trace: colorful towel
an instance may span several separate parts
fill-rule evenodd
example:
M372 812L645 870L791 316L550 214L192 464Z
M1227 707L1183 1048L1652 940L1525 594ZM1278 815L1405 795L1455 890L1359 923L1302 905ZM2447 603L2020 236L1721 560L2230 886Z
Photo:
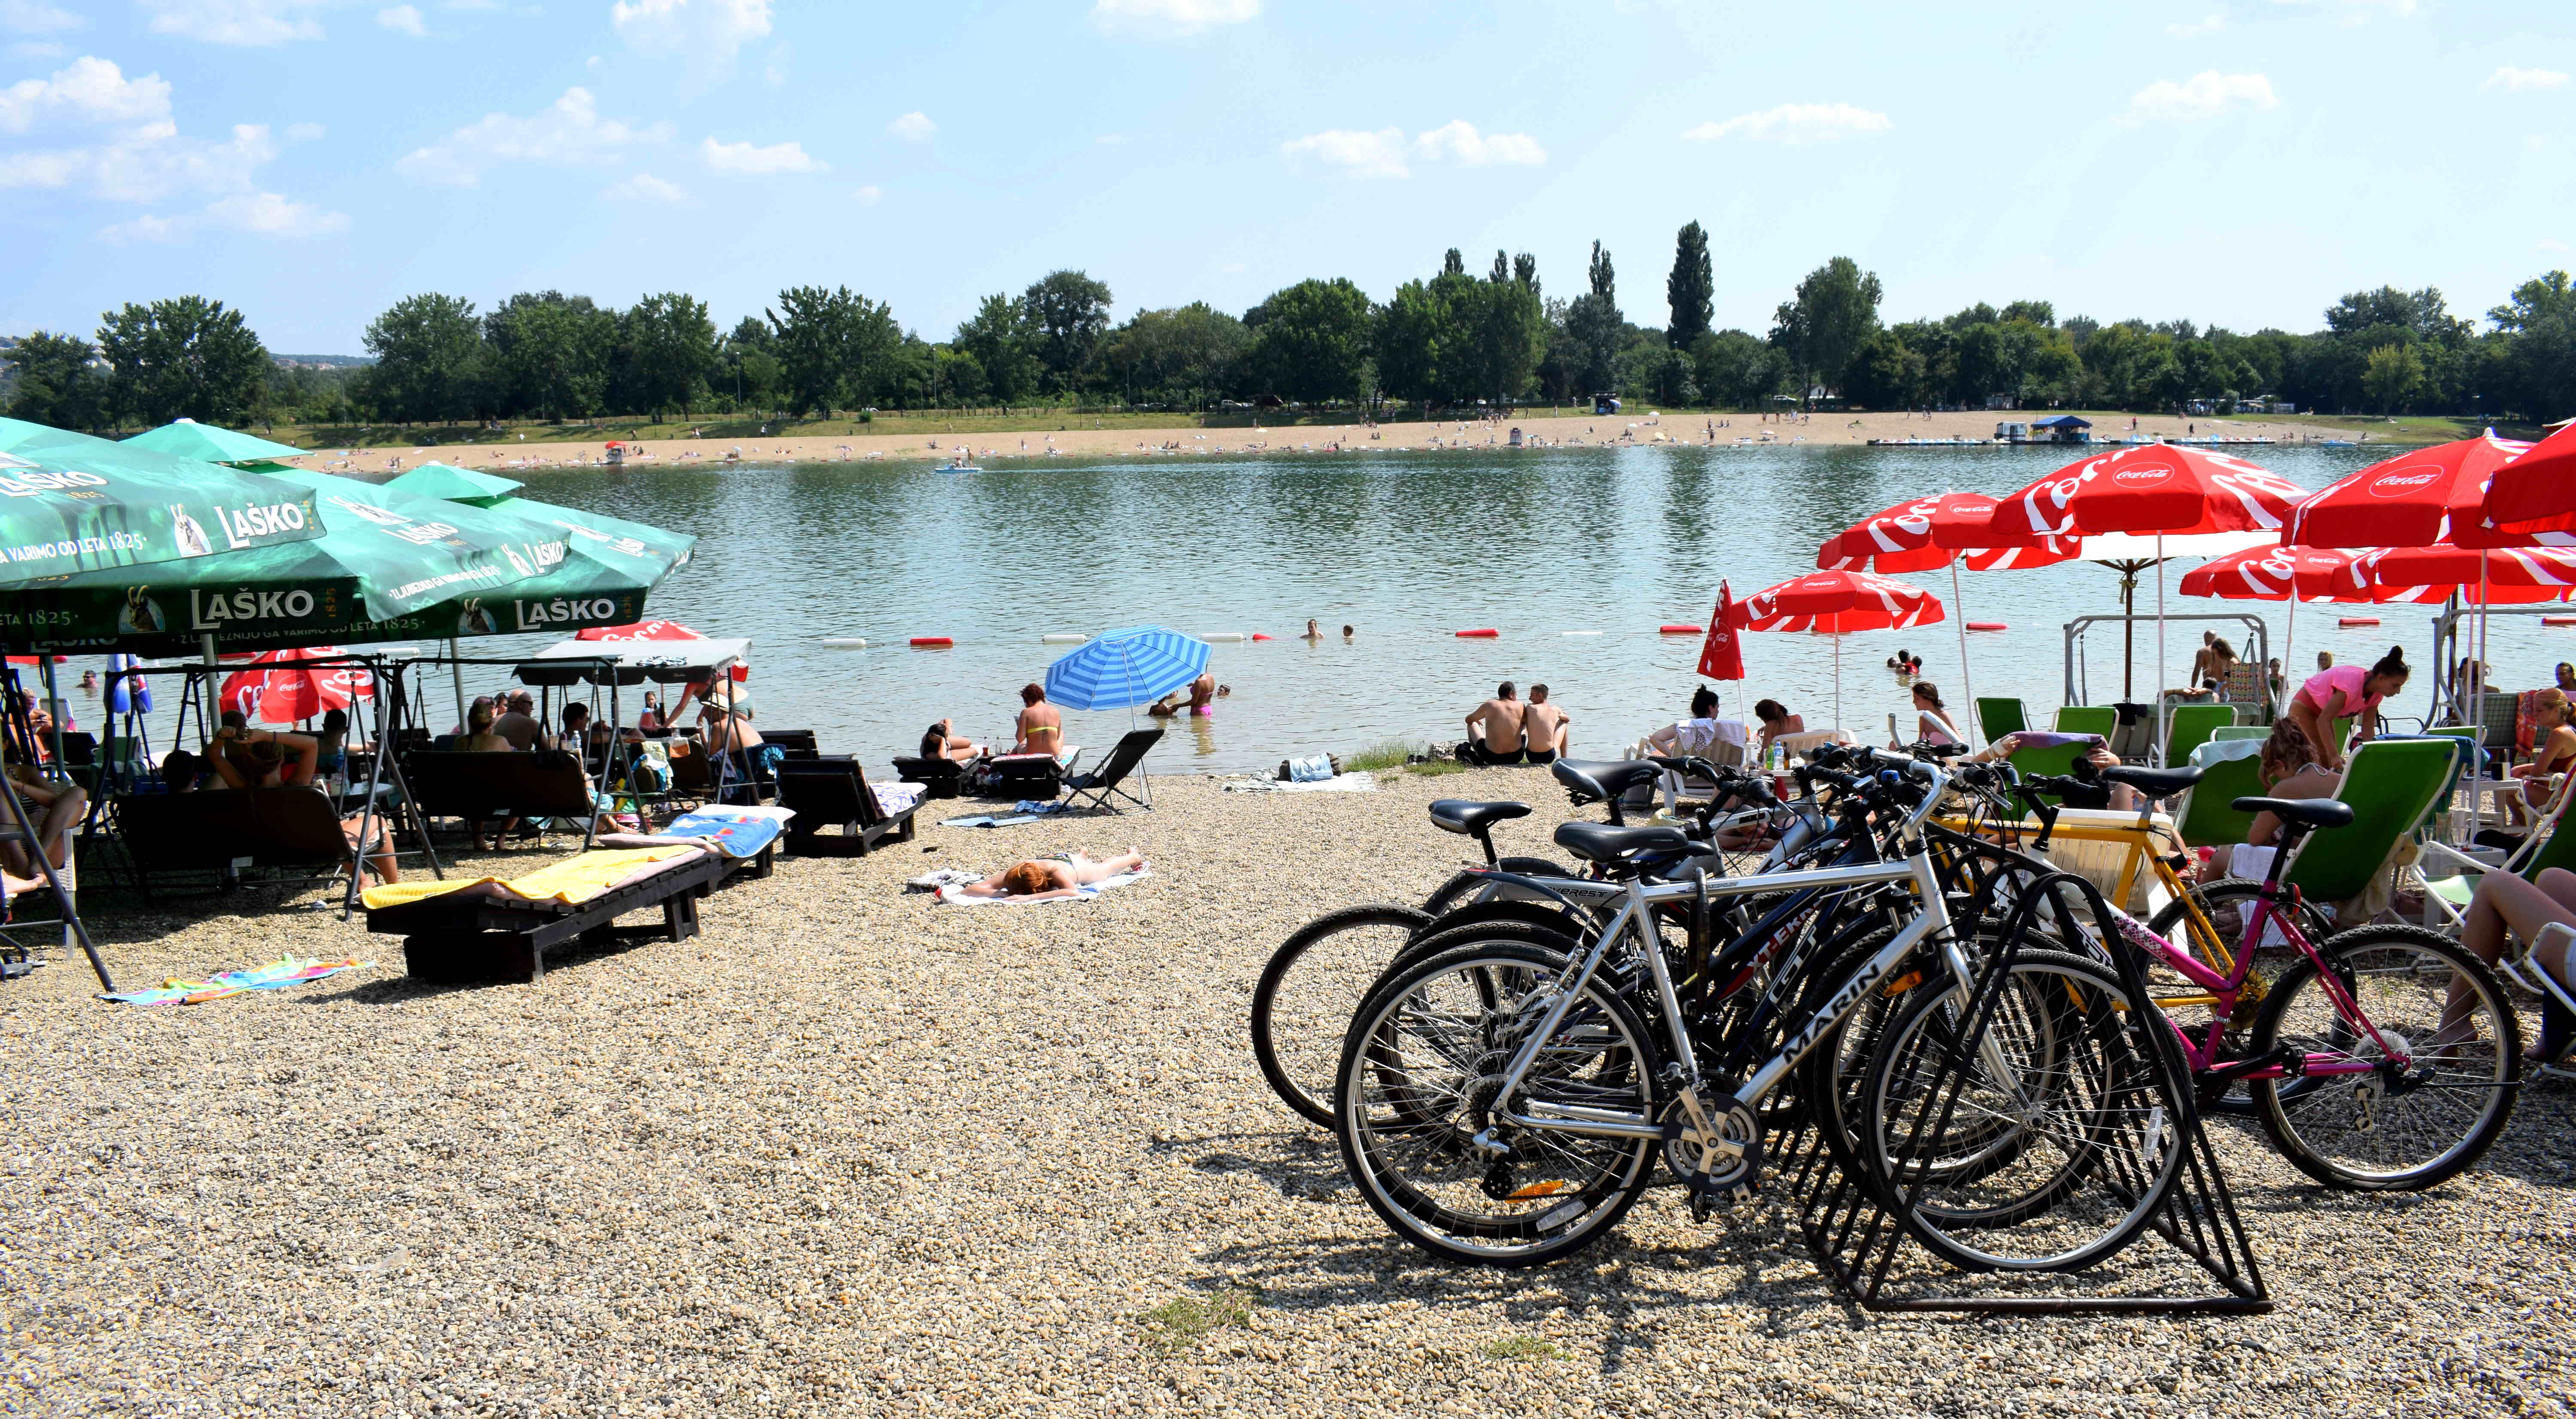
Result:
M773 813L748 814L738 809L708 807L677 816L665 827L659 836L702 839L726 856L739 859L754 857L778 838L785 827L782 817Z
M489 886L526 901L554 900L570 906L597 897L647 866L705 852L701 845L690 843L631 849L586 852L510 880L496 877L403 882L369 888L362 895L363 904L370 910L405 904L471 888Z
M1077 896L1045 898L1021 897L983 897L966 895L952 887L942 887L937 891L936 900L946 904L965 906L1015 905L1051 905L1065 902L1089 900L1107 890L1140 880L1150 875L1150 867L1146 867L1076 888Z
M1258 775L1228 780L1222 787L1229 792L1280 793L1329 792L1361 792L1374 791L1378 785L1372 775L1365 771L1353 771L1324 779L1300 782L1278 780L1272 777Z
M346 959L336 961L302 960L289 956L267 966L224 972L204 980L169 979L159 988L108 993L100 998L121 1003L148 1005L176 1002L188 1004L204 1003L251 991L273 990L359 968L372 968L375 963Z

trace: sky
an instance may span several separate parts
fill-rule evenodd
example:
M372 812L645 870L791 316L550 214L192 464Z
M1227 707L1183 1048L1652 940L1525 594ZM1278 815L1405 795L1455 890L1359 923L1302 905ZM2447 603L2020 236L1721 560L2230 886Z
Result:
M1881 275L1891 321L2032 297L2071 314L2310 330L2342 292L2439 286L2459 313L2480 314L2533 274L2576 265L2576 7L2559 0L2123 0L2122 4L1715 3L1711 0L1379 0L541 0L0 0L0 333L91 328L120 303L198 292L240 308L275 352L356 355L368 320L404 295L439 290L489 307L516 291L557 289L620 305L665 289L699 295L725 327L795 284L849 285L940 340L985 296L1073 266L1110 285L1119 314L1202 299L1237 313L1300 278L1347 276L1380 300L1458 246L1481 273L1497 248L1534 253L1549 294L1579 294L1592 241L1612 252L1628 318L1660 326L1676 229L1696 219L1711 233L1718 323L1760 331L1803 273L1840 254Z

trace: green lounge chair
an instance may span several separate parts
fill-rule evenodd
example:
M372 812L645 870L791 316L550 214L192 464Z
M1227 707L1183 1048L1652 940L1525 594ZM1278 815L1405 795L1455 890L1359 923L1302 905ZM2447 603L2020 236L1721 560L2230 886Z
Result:
M2241 739L2211 739L2194 750L2189 761L2204 770L2203 778L2184 796L2176 816L2176 831L2187 848L2214 847L2245 842L2254 815L2232 806L2237 798L2260 796L2265 792L2260 776L2261 741Z
M2218 742L2267 739L2272 732L2271 727L2266 725L2232 725L2218 727L2210 734L2210 740Z
M1974 702L1980 730L1987 744L1991 745L2008 734L2028 728L2026 709L2021 698L1979 697Z
M2209 741L2218 729L2235 725L2236 711L2233 706L2218 704L2193 704L2172 707L2167 712L2167 741L2165 764L2168 768L2180 767L2192 761L2192 753L2202 744Z
M2107 742L2113 738L2118 726L2118 710L2109 706L2065 706L2056 711L2054 727L2058 732L2098 734Z
M2067 776L2073 773L2074 762L2084 754L2084 748L2079 745L2060 745L2046 748L2025 748L2007 756L2006 760L2024 780L2038 775ZM2045 802L2055 803L2060 800L2054 795L2042 795Z
M2356 810L2352 824L2310 833L2287 864L2283 882L2299 889L2306 899L2324 905L2363 896L2401 838L2416 831L2445 806L2458 775L2462 750L2454 740L2433 738L2379 739L2365 744L2350 756L2334 797Z

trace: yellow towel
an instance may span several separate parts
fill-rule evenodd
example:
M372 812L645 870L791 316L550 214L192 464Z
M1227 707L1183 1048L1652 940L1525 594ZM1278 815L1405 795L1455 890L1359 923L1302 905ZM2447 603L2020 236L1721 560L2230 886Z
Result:
M645 865L705 851L695 845L666 845L646 848L588 851L511 880L494 877L404 882L367 888L361 898L369 910L404 904L488 883L499 885L512 894L530 901L553 899L570 906L591 899Z

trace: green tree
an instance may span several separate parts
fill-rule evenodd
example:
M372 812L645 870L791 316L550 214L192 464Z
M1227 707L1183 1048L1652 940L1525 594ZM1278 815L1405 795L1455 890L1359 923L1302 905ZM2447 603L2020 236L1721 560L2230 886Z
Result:
M781 383L790 413L801 415L865 402L873 397L902 338L888 308L842 287L829 290L816 285L782 290L777 306L766 313L774 332Z
M1610 255L1597 240L1593 243L1588 272L1590 291L1576 298L1567 309L1564 328L1574 351L1578 393L1586 395L1608 392L1615 388L1613 363L1625 343L1625 319L1618 306L1615 293L1615 273Z
M430 293L407 297L377 317L366 330L362 342L376 363L368 370L366 393L382 415L400 422L450 421L468 416L476 407L483 357L482 332L473 303L462 298Z
M547 292L514 294L483 318L483 334L491 403L499 412L548 419L585 418L604 411L612 352L619 330L614 313L600 309L589 297Z
M2403 413L2424 384L2424 364L2412 346L2401 343L2392 343L2368 352L2362 384L2365 394L2384 413Z
M1386 391L1400 400L1428 402L1440 397L1437 381L1442 339L1447 325L1445 302L1432 283L1416 280L1401 285L1390 300L1377 314L1373 346L1379 379Z
M131 303L105 315L97 336L98 350L110 366L109 402L117 420L156 425L181 417L217 424L244 423L264 395L266 371L275 363L238 311L227 309L222 303L194 295L140 305Z
M1022 296L1026 322L1049 389L1057 393L1073 393L1083 388L1091 372L1093 360L1110 324L1112 294L1108 286L1080 271L1059 269L1029 286Z
M1669 405L1686 405L1698 401L1694 364L1686 352L1674 349L1650 335L1623 350L1616 360L1616 390L1623 397Z
M1252 338L1243 321L1200 302L1180 307L1140 312L1111 335L1103 350L1103 362L1115 373L1131 404L1139 399L1201 407L1210 391L1224 388Z
M1700 224L1694 220L1679 230L1674 268L1666 281L1670 314L1666 337L1674 350L1687 350L1710 329L1713 310L1713 271L1707 236Z
M1543 304L1533 284L1525 284L1505 270L1498 252L1495 273L1486 283L1459 291L1449 306L1454 331L1445 346L1451 353L1442 359L1442 382L1460 399L1488 399L1500 404L1516 400L1529 392L1549 335Z
M2489 317L2505 334L2487 361L2494 371L2497 397L2535 422L2555 420L2576 413L2576 288L2565 271L2553 270L2516 288L2509 302L2490 311Z
M629 312L625 325L626 356L638 407L659 423L664 411L676 406L684 418L703 400L720 361L716 329L703 302L682 293L672 292L646 297Z
M13 395L7 410L9 417L71 430L103 428L107 420L106 383L90 365L99 352L92 342L70 335L39 331L20 340L5 356L14 373Z
M763 318L746 316L724 338L722 349L721 392L733 396L735 411L775 408L775 395L781 386L781 367L776 355L776 337L773 329Z
M1248 312L1243 323L1252 338L1244 365L1265 391L1295 401L1310 403L1363 397L1368 370L1372 308L1366 295L1348 279L1306 280L1279 291Z
M1691 348L1696 383L1705 402L1736 410L1756 408L1779 387L1783 377L1781 356L1769 344L1745 331L1732 328L1702 336Z
M1924 361L1895 330L1881 329L1869 335L1855 352L1846 370L1842 391L1847 399L1858 406L1879 411L1900 410L1915 407L1924 400Z
M1874 273L1864 273L1849 257L1835 257L1804 279L1797 287L1794 300L1778 306L1772 337L1788 357L1803 386L1819 385L1829 390L1838 388L1849 360L1869 333L1878 328L1877 308L1882 295L1880 281Z
M951 343L976 359L993 397L1007 406L1036 391L1043 374L1024 303L1004 294L984 297L976 315L960 325Z

